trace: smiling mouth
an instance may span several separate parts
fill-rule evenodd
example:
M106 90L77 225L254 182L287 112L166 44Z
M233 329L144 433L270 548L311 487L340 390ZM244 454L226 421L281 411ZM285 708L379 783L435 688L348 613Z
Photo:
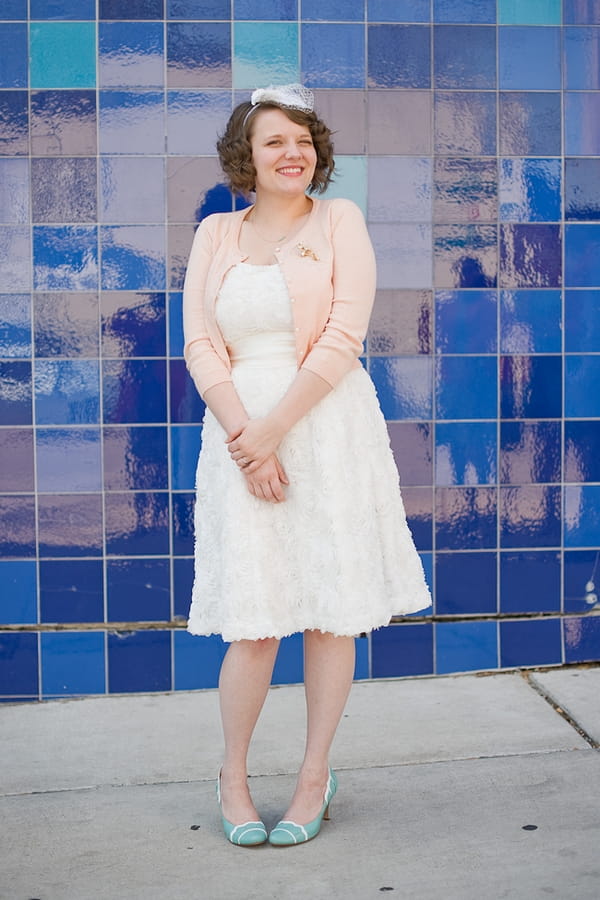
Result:
M286 168L281 168L276 171L280 174L289 175L298 175L302 174L303 170L301 167L284 167Z

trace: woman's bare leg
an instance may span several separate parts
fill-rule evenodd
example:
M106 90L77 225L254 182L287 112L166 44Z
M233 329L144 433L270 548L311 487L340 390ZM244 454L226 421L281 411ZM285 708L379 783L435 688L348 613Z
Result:
M300 824L305 824L313 820L321 809L328 775L329 751L351 688L355 664L355 643L353 637L339 637L318 631L308 631L304 633L305 649L305 687L307 710L307 733L305 755L299 774L296 790L291 804L284 817Z
M224 817L235 825L259 819L247 786L247 757L250 741L269 688L279 643L275 638L254 641L245 640L233 642L228 649L222 664L219 682L220 705L225 745L225 752L221 775L222 806Z

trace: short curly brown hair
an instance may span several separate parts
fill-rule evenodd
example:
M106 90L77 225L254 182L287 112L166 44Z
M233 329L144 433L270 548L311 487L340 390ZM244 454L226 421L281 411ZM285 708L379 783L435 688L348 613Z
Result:
M255 114L247 115L253 107L249 100L241 103L234 109L224 132L219 138L216 145L221 166L231 189L238 194L247 195L255 189L256 172L252 160L252 149L250 141ZM280 109L294 123L305 126L309 129L317 155L315 171L308 189L310 193L323 193L331 181L335 167L331 137L332 132L314 112L307 112L286 107L271 102L259 104L258 109Z

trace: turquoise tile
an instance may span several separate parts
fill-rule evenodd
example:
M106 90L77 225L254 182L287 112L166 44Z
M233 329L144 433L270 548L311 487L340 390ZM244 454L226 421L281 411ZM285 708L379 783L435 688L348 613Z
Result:
M367 158L363 156L336 156L336 166L334 176L334 180L329 186L324 196L328 198L342 197L352 200L359 206L366 218L367 210Z
M234 29L233 87L239 89L252 89L273 83L281 84L299 81L299 48L297 23L263 22L236 22Z
M35 22L30 25L30 83L32 88L85 88L96 87L96 27L94 22Z
M561 0L498 0L498 24L529 24L550 25L561 24Z

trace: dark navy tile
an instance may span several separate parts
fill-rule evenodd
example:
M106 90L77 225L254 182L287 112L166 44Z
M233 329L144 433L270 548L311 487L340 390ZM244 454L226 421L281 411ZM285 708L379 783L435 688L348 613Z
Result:
M597 90L588 92L565 92L565 154L573 156L595 156L600 155L600 94Z
M167 77L169 86L175 88L206 88L231 87L231 27L229 23L179 22L169 22L167 26Z
M553 547L561 545L561 487L534 484L520 486L505 486L500 488L500 525L501 529L500 542L503 548Z
M363 0L345 0L344 4L336 0L302 0L302 19L308 21L363 21L365 14L365 5ZM296 13L294 9L296 2L287 1L287 3L275 0L235 0L235 16L241 18L238 11L240 7L245 8L250 12L253 6L264 7L277 6L289 9L290 14L286 18L295 17ZM279 16L262 15L256 16L248 15L243 18L278 18Z
M169 19L183 19L187 20L202 19L215 20L224 19L229 20L231 16L231 0L167 0L167 5L166 14Z
M0 419L3 425L27 425L32 423L32 369L30 361L0 361Z
M106 493L105 498L105 515L106 551L109 556L129 556L165 555L169 553L169 500L167 492Z
M586 612L600 608L599 590L600 586L600 550L573 550L564 552L564 612Z
M508 156L559 156L561 152L561 92L501 92L499 96L499 153Z
M498 173L496 160L469 158L442 158L435 159L434 174L434 215L436 223L448 223L497 222Z
M99 318L98 293L56 292L33 294L35 356L40 357L99 357Z
M376 387L380 403L386 419L390 420L401 419L430 419L432 407L432 379L431 362L428 358L410 357L375 357L370 360L370 372Z
M104 585L102 560L41 560L39 569L40 589L40 621L44 623L63 623L104 622Z
M58 290L81 291L95 290L98 286L98 243L96 226L40 226L33 227L34 288L40 291Z
M493 89L496 85L496 27L485 27L473 28L469 25L436 25L434 29L434 80L436 88L483 89Z
M168 454L166 426L157 427L149 426L127 427L118 426L103 428L104 490L159 490L168 488L168 473L167 464Z
M496 287L498 259L497 244L497 227L490 225L434 225L434 283L437 288L473 288Z
M599 17L598 4L598 0L563 0L563 20L565 24L598 24Z
M86 696L105 693L105 636L103 632L66 632L62 633L41 633L41 665L42 699L61 697Z
M367 17L370 22L408 22L417 23L421 22L428 23L430 19L430 0L396 0L392 3L388 0L367 0Z
M600 352L600 290L591 290L565 290L565 351L570 352Z
M565 226L565 284L569 286L588 287L597 287L600 283L600 224L572 224Z
M2 7L2 19L7 20L22 20L27 19L28 9L28 0L4 0Z
M38 635L33 633L14 633L0 632L0 697L14 701L38 699Z
M191 599L194 574L194 558L172 558L173 574L173 617L187 619L189 611Z
M39 90L31 92L31 151L34 156L44 156L95 155L97 150L96 131L97 127L96 92L92 90L74 89Z
M600 420L588 421L567 421L565 423L565 481L578 483L585 482L600 482Z
M586 220L591 221L600 219L600 159L585 158L581 159L565 159L565 218L569 220Z
M428 354L431 349L431 313L432 299L430 291L400 291L383 290L377 292L375 303L370 322L367 345L370 354L412 355L421 353Z
M88 557L101 556L103 548L103 520L102 497L101 493L89 494L45 494L39 493L38 498L38 547L40 557Z
M432 151L432 120L431 111L433 100L432 93L426 90L394 91L383 90L379 91L371 90L366 94L367 106L367 146L371 154L394 154L412 156L430 155ZM357 129L355 125L350 128Z
M562 411L562 360L560 356L543 356L504 356L500 358L501 418L560 418Z
M101 226L100 231L102 250L101 281L103 290L164 290L166 285L165 230L163 225L133 225Z
M495 291L465 290L463 291L436 291L435 296L436 322L436 348L439 353L494 353L497 349L497 295Z
M195 486L195 476L200 445L201 430L197 425L184 426L171 426L170 430L171 450L170 460L171 468L171 486L173 490L193 490Z
M192 635L183 630L178 630L173 633L174 643L174 690L188 690L217 688L222 661L229 645L222 641L221 635L200 636Z
M562 315L560 290L536 290L501 291L500 315L501 351L505 353L560 353L562 346Z
M0 495L0 557L5 558L17 557L28 558L35 556L35 500L33 495Z
M598 389L600 382L600 357L593 355L570 355L565 357L565 415L569 417L600 417L600 393Z
M562 164L560 159L503 159L500 171L499 195L501 220L509 222L528 222L561 221L561 176Z
M162 19L164 16L164 0L128 0L127 4L123 4L122 0L99 0L99 4L98 19Z
M425 487L405 486L402 491L402 495L408 524L415 544L420 553L432 550L433 544L433 493L431 487Z
M465 615L486 613L491 614L497 612L497 561L495 552L456 552L454 553L436 553L436 580L435 615Z
M121 291L117 292L103 291L101 299L102 352L104 357L143 357L166 356L166 322L165 295L162 291L157 293L131 292Z
M30 195L29 184L30 180L29 171L29 159L17 157L13 158L0 158L0 224L24 224L29 222Z
M168 307L168 355L170 358L177 357L183 357L184 342L182 308L182 292L172 292L169 294Z
M34 461L33 428L22 428L2 427L0 431L0 492L28 492L34 490Z
M546 612L560 612L561 598L561 572L560 553L553 551L523 552L504 552L500 554L500 612L507 614Z
M490 356L443 356L436 359L436 402L437 416L441 419L495 419L497 412L497 358Z
M499 88L507 90L561 90L561 29L557 27L519 26L505 26L498 29L498 42Z
M38 360L35 365L35 416L37 425L66 424L73 425L98 423L100 416L100 385L98 360Z
M169 621L171 617L170 606L170 575L168 559L115 559L107 561L107 619L111 622L132 622Z
M164 360L129 359L131 360L103 360L103 388L104 422L114 424L166 422L166 369Z
M489 487L438 487L436 491L436 545L439 550L447 550L490 549L496 547L497 537L497 504L496 489Z
M138 157L114 156L102 158L100 167L101 185L100 216L103 223L114 223L139 224L164 222L165 208L165 184L164 159L160 157Z
M503 421L501 425L500 478L501 483L518 484L559 482L561 478L561 429L559 421L524 422Z
M432 429L429 423L396 422L388 424L388 430L395 461L400 474L400 480L403 485L431 485L433 476Z
M495 422L458 422L446 423L438 422L435 433L436 449L435 484L440 485L460 485L495 484L497 480L497 426Z
M564 490L565 494L564 547L597 547L599 543L600 525L600 485L566 485Z
M24 225L7 225L0 228L0 283L4 292L18 293L31 290L31 245L30 228Z
M47 158L32 158L31 163L32 219L35 223L85 222L95 222L97 218L97 181L96 160L91 158L76 158L51 157Z
M600 90L600 71L598 65L598 59L600 55L600 30L596 28L564 28L565 87L570 90Z
M502 224L500 228L500 286L509 288L526 287L559 287L562 282L561 260L562 254L561 225L556 224ZM569 249L567 244L567 260Z
M169 360L170 384L170 421L174 423L202 423L204 416L205 406L192 380L187 371L184 360L180 359Z
M573 663L591 661L597 661L600 656L600 617L596 616L592 618L565 618L564 624L565 663Z
M27 90L3 90L0 94L0 155L7 156L28 155L28 127L29 123L28 94Z
M0 88L26 88L28 84L28 78L27 23L1 23L0 28Z
M433 16L435 22L479 24L493 24L496 20L496 0L433 0Z
M304 85L316 88L363 88L365 84L365 30L363 25L355 24L339 24L302 24L301 29L301 67Z
M171 631L148 630L150 631L121 631L108 634L108 684L110 693L157 692L170 691L172 687L171 670Z
M501 650L500 665L504 667L515 667L538 666L557 664L562 663L561 634L560 619L556 618L518 621L500 621L500 646Z
M433 673L433 624L427 624L393 625L374 631L371 636L372 656L372 674L373 678L422 675Z
M162 154L165 149L164 96L163 92L147 90L128 91L118 90L100 90L99 95L99 133L100 149L103 154Z
M496 94L492 92L464 91L454 91L450 92L438 91L435 98L435 121L434 126L435 150L439 155L462 156L494 156L496 152Z
M431 84L430 68L431 64L431 30L429 26L417 25L370 25L368 29L368 88L429 88Z
M436 674L445 674L455 672L480 671L498 668L497 637L497 622L469 622L435 623L436 651Z
M99 82L102 87L161 87L164 82L164 27L162 22L141 22L122 22L100 23L98 37L99 51L98 55L99 75Z
M271 682L273 684L282 684L299 683L303 681L304 671L303 635L299 633L282 639L280 643L276 659Z
M37 487L40 492L96 492L102 490L100 433L100 429L95 427L79 428L37 428L36 437Z
M0 560L0 578L3 586L2 609L2 620L4 624L33 624L37 622L37 583L36 562L32 560Z
M179 492L172 494L172 538L173 554L177 556L188 556L194 553L194 516L195 494L191 492L187 493Z
M29 358L31 354L31 299L29 294L0 294L0 358Z

